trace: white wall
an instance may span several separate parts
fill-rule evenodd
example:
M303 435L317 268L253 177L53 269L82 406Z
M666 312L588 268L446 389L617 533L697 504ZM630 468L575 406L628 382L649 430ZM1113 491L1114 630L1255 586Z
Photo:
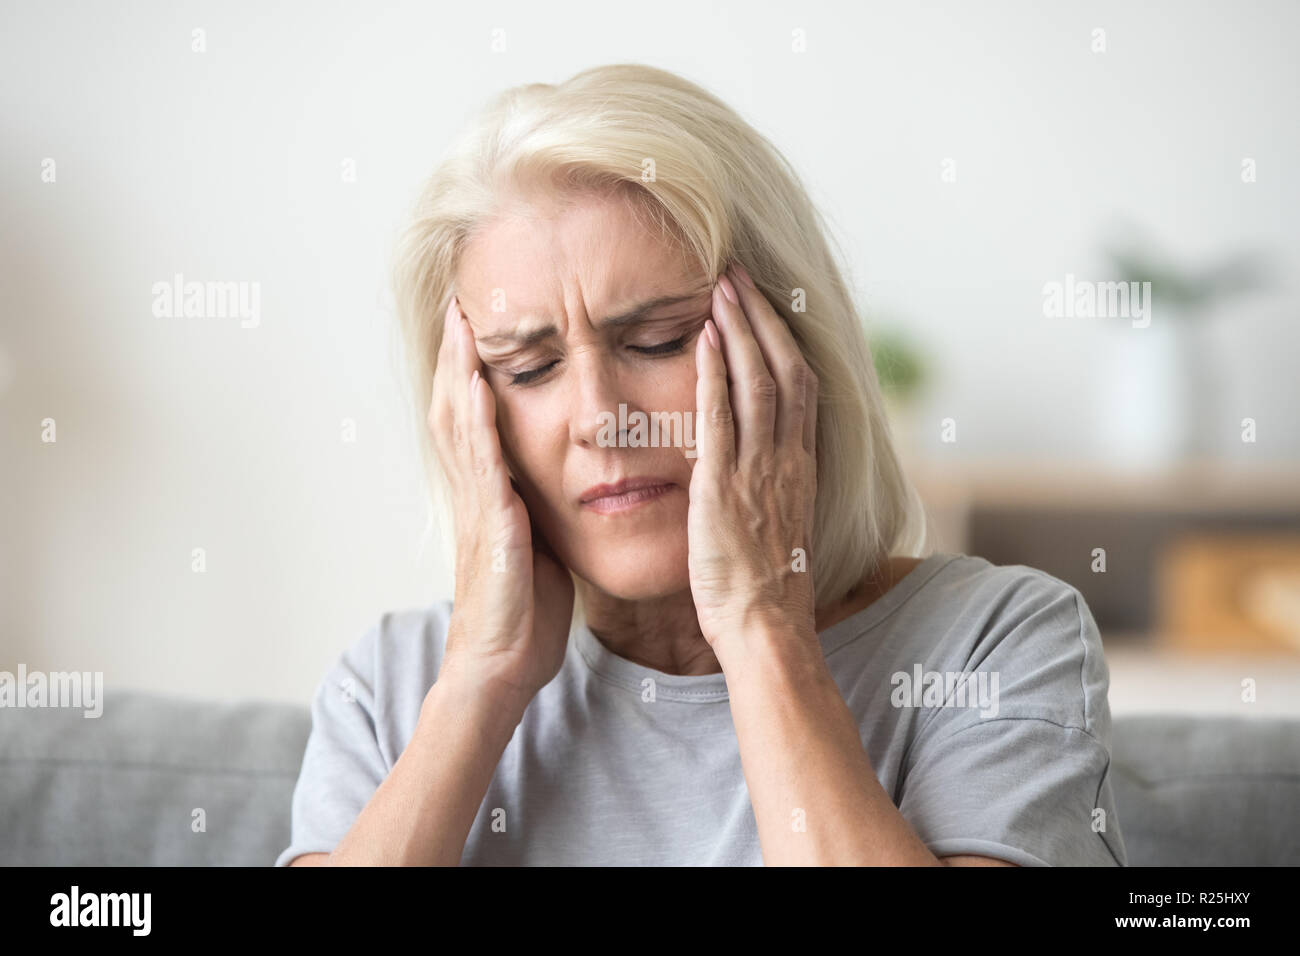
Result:
M1232 414L1257 417L1262 436L1249 455L1275 460L1300 458L1296 380L1297 132L1296 4L827 4L572 3L562 16L552 4L329 4L7 3L0 40L0 222L0 669L104 670L107 683L188 694L306 699L331 660L385 611L450 596L450 576L420 544L427 524L384 278L393 239L421 180L468 116L495 90L527 81L557 81L598 62L643 61L679 71L717 91L789 155L833 224L865 304L912 327L933 354L936 373L923 415L961 420L960 458L1044 455L1106 462L1108 425L1095 408L1116 387L1115 342L1093 324L1044 320L1040 287L1066 273L1097 274L1097 239L1130 221L1194 260L1237 248L1267 248L1276 258L1279 286L1222 317L1218 333ZM179 272L192 279L260 282L261 322L154 317L151 287ZM1259 182L1240 183L1240 160L1257 159ZM1089 52L1093 27L1107 30L1107 53ZM42 419L57 420L57 443L41 442ZM206 549L206 573L191 572L191 549ZM191 29L206 30L207 52L191 52ZM956 159L957 182L940 182L940 163ZM341 419L356 420L356 443L340 440ZM793 29L806 30L807 53L791 53ZM490 52L493 29L505 30L507 52ZM341 182L343 159L356 160L357 182ZM56 160L57 182L41 182L44 159ZM1222 455L1244 454L1228 434Z

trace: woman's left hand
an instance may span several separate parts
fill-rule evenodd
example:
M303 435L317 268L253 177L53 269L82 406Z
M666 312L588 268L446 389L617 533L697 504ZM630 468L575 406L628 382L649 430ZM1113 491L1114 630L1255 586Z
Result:
M707 323L696 344L697 383L696 458L689 486L688 538L690 583L701 631L716 653L743 643L747 634L781 632L816 643L814 591L810 551L816 489L815 439L818 383L786 325L761 292L734 266L717 281L712 302L715 323Z

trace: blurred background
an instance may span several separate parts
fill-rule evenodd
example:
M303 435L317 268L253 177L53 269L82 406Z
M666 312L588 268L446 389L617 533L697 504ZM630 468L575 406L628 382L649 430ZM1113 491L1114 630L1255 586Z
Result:
M452 5L377 3L4 3L0 46L0 282L0 669L104 671L106 684L185 695L306 701L331 662L385 612L451 596L451 570L439 564L414 446L423 419L407 406L385 269L418 187L461 127L496 90L526 82L557 82L590 65L635 60L674 70L718 93L789 157L823 211L860 302L906 462L928 505L937 548L1040 568L1080 588L1099 623L1111 665L1113 712L1300 713L1300 308L1297 186L1300 6L1293 3L662 3L632 11L597 3ZM168 314L155 287L196 280L257 288L256 310L225 318Z

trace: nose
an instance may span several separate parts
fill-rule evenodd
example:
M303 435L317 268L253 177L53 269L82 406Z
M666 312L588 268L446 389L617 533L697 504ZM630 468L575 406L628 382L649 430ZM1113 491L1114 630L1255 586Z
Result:
M590 448L607 447L611 439L621 439L618 422L626 418L619 415L619 403L627 404L629 414L633 409L617 367L599 347L591 346L575 350L571 355L568 381L570 401L569 414L570 440L575 444Z

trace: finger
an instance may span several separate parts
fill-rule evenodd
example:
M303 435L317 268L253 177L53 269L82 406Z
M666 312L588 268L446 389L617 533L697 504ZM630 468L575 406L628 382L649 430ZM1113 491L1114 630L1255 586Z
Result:
M496 407L495 396L487 382L476 369L471 373L468 398L469 420L469 439L472 474L482 496L481 503L502 508L508 505L513 490L510 483L496 422Z
M456 449L461 469L472 468L472 458L469 443L470 407L469 403L470 393L469 387L472 374L476 371L482 374L481 366L473 339L473 335L467 319L461 311L457 302L452 345L453 355L452 367L453 373L450 382L453 412L453 432L457 440Z
M767 367L777 384L777 398L775 411L774 440L777 447L793 447L801 445L807 449L807 420L810 408L815 409L815 403L809 406L809 386L811 382L815 393L815 378L786 323L763 294L743 279L741 271L733 265L731 272L742 305Z
M717 322L728 379L729 391L735 416L735 440L737 461L742 461L771 451L774 431L777 385L767 367L738 298L736 304L728 300L726 290L735 294L734 285L722 274L714 288L713 313Z
M698 457L695 467L706 467L720 474L729 474L735 467L736 454L734 414L730 399L725 361L718 332L711 320L706 320L705 328L697 338L695 355L697 372L696 419L696 445Z
M810 370L807 379L807 396L805 400L805 415L803 425L802 443L805 451L816 459L816 433L818 413L819 393L819 380Z
M432 435L439 459L455 493L456 484L455 465L456 459L451 439L452 417L452 398L449 384L454 374L453 361L452 334L457 308L456 299L452 295L444 312L443 323L435 366L427 425Z

